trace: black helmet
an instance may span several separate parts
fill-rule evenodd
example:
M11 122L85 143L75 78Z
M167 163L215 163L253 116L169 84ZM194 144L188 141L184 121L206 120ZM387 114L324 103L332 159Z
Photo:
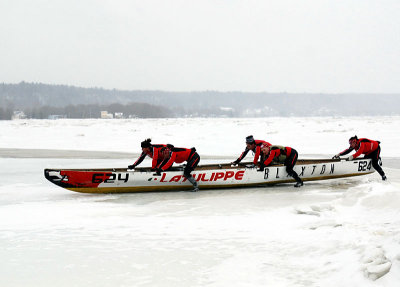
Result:
M353 140L358 140L358 137L356 135L352 137L349 139L349 143L350 142Z
M247 143L251 144L255 142L253 135L249 135L251 136L247 136L246 139L246 143Z
M141 142L141 147L144 148L150 148L151 146L151 139L146 139L146 140Z

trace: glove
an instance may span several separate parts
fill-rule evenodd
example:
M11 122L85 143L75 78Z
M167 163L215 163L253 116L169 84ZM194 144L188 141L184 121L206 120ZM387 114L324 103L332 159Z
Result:
M255 168L255 164L253 163L246 165L247 168Z
M340 159L340 155L338 154L337 154L333 156L332 159Z
M129 164L128 169L134 169L135 167L135 165L130 165Z
M350 161L353 160L353 156L349 156L346 160L346 161Z

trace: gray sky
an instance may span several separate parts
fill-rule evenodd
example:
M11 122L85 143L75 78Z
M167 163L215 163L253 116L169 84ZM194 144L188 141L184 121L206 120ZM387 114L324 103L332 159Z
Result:
M347 92L400 93L400 0L394 0L275 0L198 0L140 0L0 0L0 82L16 83L20 81L132 90L136 89L149 90L187 91L208 90L262 92L315 92L338 93Z

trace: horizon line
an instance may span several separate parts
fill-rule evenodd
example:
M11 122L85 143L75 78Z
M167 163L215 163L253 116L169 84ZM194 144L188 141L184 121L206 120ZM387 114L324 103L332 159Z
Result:
M255 94L279 94L310 95L350 95L348 94L357 95L399 95L400 91L398 92L291 92L283 91L277 92L265 91L261 91L253 92L237 90L223 91L211 89L199 90L176 91L172 90L148 89L135 89L127 90L129 89L110 88L98 87L94 86L88 87L66 84L61 84L38 82L27 82L23 80L17 83L9 83L1 82L0 85L19 85L23 84L38 85L57 86L73 88L88 89L93 89L110 91L127 92L152 92L175 93L203 93L207 92L224 93L232 93Z

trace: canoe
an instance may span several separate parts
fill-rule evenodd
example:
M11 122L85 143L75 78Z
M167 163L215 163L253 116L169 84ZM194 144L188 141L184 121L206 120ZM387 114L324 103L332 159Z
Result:
M192 189L192 185L183 176L183 166L177 166L159 175L155 174L150 168L137 168L131 171L125 168L79 169L44 169L44 175L49 181L63 188L73 191L85 193L114 193L147 192L179 191ZM248 167L250 163L244 163L237 166L229 164L211 164L198 166L192 173L193 177L198 181L200 190L224 188L236 188L271 185L294 182L294 179L287 174L285 166L281 165L268 166L264 171L259 171L255 168ZM298 160L294 169L304 181L322 180L364 175L375 172L370 159L358 159L351 161L347 161L336 159L310 159L306 160Z

